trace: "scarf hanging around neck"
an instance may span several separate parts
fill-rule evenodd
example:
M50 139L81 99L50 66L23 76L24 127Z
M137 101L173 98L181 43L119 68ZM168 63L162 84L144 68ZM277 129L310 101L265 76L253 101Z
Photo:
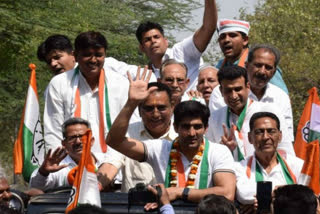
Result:
M280 163L281 168L287 184L295 184L297 183L296 178L292 171L289 167L284 158L277 152L277 155L276 153L278 163ZM260 181L264 181L264 180L261 168L256 159L256 169L255 176L256 182ZM253 156L252 155L248 161L246 172L248 178L252 177L251 176L251 169L253 160Z
M99 107L99 140L101 149L104 154L107 150L107 146L105 142L104 134L105 128L105 124L107 125L107 129L110 130L111 124L111 119L109 106L108 91L107 84L105 84L105 73L104 69L101 69L99 79L98 87ZM74 92L74 102L75 106L74 117L81 117L81 103L79 85L79 74L80 70L78 65L75 70L74 74L72 78L72 85Z
M232 64L237 65L241 67L245 67L245 62L246 62L249 50L249 48L246 48L242 54L241 55L238 61L238 63L234 63ZM227 62L227 60L225 57L220 67L221 68L225 66Z

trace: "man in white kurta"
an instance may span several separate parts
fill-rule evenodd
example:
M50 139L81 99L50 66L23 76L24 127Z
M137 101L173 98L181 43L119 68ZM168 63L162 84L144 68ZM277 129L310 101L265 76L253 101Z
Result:
M64 121L74 116L78 116L87 120L91 123L93 135L95 139L95 143L92 148L92 152L102 152L100 139L104 139L108 132L108 119L111 124L123 106L127 99L128 87L128 80L120 75L116 73L112 70L113 64L105 64L105 56L106 44L97 47L91 44L85 45L91 34L97 34L101 38L106 39L99 33L93 32L87 32L78 35L76 40L75 51L76 58L79 65L77 68L61 74L54 77L49 84L47 98L45 103L44 118L44 137L46 145L46 152L50 149L55 149L61 145L62 136L61 127ZM107 93L100 91L104 96L101 107L99 103L99 90L100 74L104 69L104 84L107 89ZM103 134L99 133L101 126L100 121L102 121L100 112L103 107L104 112L103 119L104 127ZM79 106L75 103L78 97L80 100L81 110L80 115L75 115ZM107 114L107 106L109 110L109 114ZM90 57L84 56L89 53Z
M199 71L199 67L203 62L201 56L207 47L215 31L217 22L217 9L215 0L205 0L204 9L203 22L200 28L191 36L176 44L172 48L168 48L168 41L160 24L151 22L141 23L137 29L136 36L140 44L139 47L142 52L145 53L150 61L149 69L153 70L156 77L159 78L160 76L159 70L163 61L170 59L174 59L187 65L188 69L188 77L190 81L187 91L191 89L196 90L197 79Z
M171 121L173 108L171 103L170 94L170 89L165 85L157 82L155 83L150 83L148 87L156 86L157 90L150 94L139 106L139 110L142 121L133 123L129 125L127 136L143 141L154 139L165 139L172 142L177 136L177 135L173 128L172 119ZM149 164L145 162L139 162L123 155L119 158L114 158L107 160L107 163L112 165L122 172L122 181L121 192L128 192L130 188L134 188L137 183L152 184L156 183L153 167Z
M206 133L206 137L213 142L226 144L232 152L236 161L242 160L245 157L253 154L253 147L249 142L247 138L247 134L249 130L249 120L253 113L260 111L266 111L275 112L282 122L284 120L280 113L273 104L263 103L257 102L250 99L248 97L250 90L250 86L247 79L247 70L239 66L231 66L229 67L225 67L218 72L218 76L220 84L220 89L227 105L211 113L209 124L208 132ZM284 136L282 143L278 147L290 154L294 155L293 146L291 142L292 138L286 126L280 126ZM286 124L284 121L282 124Z
M82 152L82 137L90 127L90 124L85 120L81 118L69 118L63 125L62 129L64 132L64 138L62 143L63 147L60 147L55 150L50 149L43 162L41 166L32 173L30 180L29 187L44 190L42 191L52 190L63 187L71 187L73 183L69 183L68 178L69 173L73 168L77 166L81 158ZM106 161L102 153L97 153L93 155L96 167L98 168Z
M249 98L255 101L258 101L264 103L269 103L275 105L278 110L282 113L285 120L286 123L282 124L287 126L289 134L289 140L293 143L293 121L291 103L289 96L281 89L275 85L269 82L275 74L277 66L280 60L280 55L278 50L272 46L263 44L261 45L257 45L250 49L248 60L245 66L247 70L248 78L250 85L250 89ZM213 90L210 99L209 107L211 112L217 109L226 105L220 91L218 87Z
M278 129L281 124L274 114L266 112L260 112L253 115L250 122L250 131L248 134L250 143L252 143L255 149L255 154L236 164L237 186L236 199L242 204L252 204L254 203L258 181L272 181L272 190L277 186L297 183L300 175L303 164L303 160L289 154L282 154L277 152L277 147L281 140L281 131Z

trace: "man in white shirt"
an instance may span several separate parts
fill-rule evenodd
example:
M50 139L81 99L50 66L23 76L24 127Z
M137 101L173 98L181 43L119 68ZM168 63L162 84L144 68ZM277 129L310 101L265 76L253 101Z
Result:
M176 44L172 48L168 48L168 41L160 24L151 22L141 23L137 29L136 36L140 44L139 48L147 56L150 61L149 69L152 69L156 77L159 78L160 76L159 70L163 61L167 59L173 59L185 63L188 68L188 77L190 80L190 84L187 89L187 91L196 87L199 67L202 63L201 55L205 50L209 43L215 31L217 22L217 9L215 0L205 0L205 5L202 26L191 36Z
M83 140L82 138L88 129L90 129L90 123L82 118L70 118L63 124L62 129L64 139L63 139L62 143L63 147L60 147L53 151L50 149L45 158L41 166L36 170L32 173L29 185L31 189L32 188L36 188L44 191L51 190L55 189L59 187L71 187L72 185L69 180L69 174L72 169L77 166L81 158L82 152L82 146ZM105 161L99 154L93 154L94 161L97 168ZM90 140L94 143L94 137Z
M142 142L125 136L128 128L128 118L134 110L156 87L146 88L151 75L151 71L148 75L146 69L139 79L139 71L135 82L129 77L130 82L129 99L113 124L106 140L108 145L123 154L133 159L140 161L147 161L154 169L156 180L160 183L165 183L171 201L180 198L185 200L198 201L207 194L219 194L233 200L235 188L235 178L233 172L233 159L229 151L225 146L211 143L203 138L203 136L207 128L209 115L209 109L204 105L196 101L188 101L180 103L176 106L174 113L174 126L175 130L178 134L178 138L173 142L166 140L150 140Z
M188 68L185 63L177 61L178 60L172 59L167 59L169 60L165 60L161 66L160 71L160 77L158 78L158 82L160 82L168 86L171 90L171 101L173 102L173 106L176 106L178 103L189 100L195 100L204 103L206 102L200 97L192 97L187 94L186 91L190 82L190 78L187 78Z
M173 106L171 102L171 92L168 86L158 82L153 82L148 84L148 88L153 87L157 87L157 89L150 94L139 106L139 111L142 121L129 124L127 136L131 138L134 138L141 141L155 139L165 139L171 141L178 137L173 128L172 122L171 120L173 112ZM107 160L107 164L102 165L108 177L103 185L106 186L113 180L119 169L122 173L122 179L121 192L128 192L130 188L134 188L137 183L151 184L155 184L156 181L153 169L148 163L145 162L141 163L123 155L119 158L111 158Z
M64 121L72 117L80 117L86 119L91 123L92 131L95 141L92 150L96 152L106 152L107 149L105 145L104 140L113 121L126 101L128 90L128 80L113 71L113 64L106 64L105 59L107 46L107 42L104 36L98 32L89 31L79 34L75 41L75 56L78 63L77 68L68 71L54 77L49 84L47 98L45 103L44 118L44 137L47 152L50 149L54 150L61 145L62 137L61 127Z
M199 91L204 99L208 107L209 103L210 97L213 90L219 84L217 75L218 71L215 67L208 64L205 64L199 68L199 74L198 78L197 91Z
M297 183L300 175L303 164L303 160L291 155L278 153L277 150L278 144L281 142L282 134L280 130L280 122L278 118L275 114L268 112L258 112L253 115L250 120L250 132L248 133L248 137L251 144L253 144L255 150L254 155L236 164L237 186L236 199L242 204L250 204L253 209L253 204L255 199L257 182L262 181L271 181L273 190L276 186L293 184Z
M247 76L247 72L245 68L233 65L220 69L218 73L218 78L220 85L220 90L225 102L227 106L221 108L211 113L209 121L209 128L206 137L213 142L225 144L231 151L236 161L242 160L247 156L253 155L254 147L248 142L247 134L249 130L249 120L253 113L260 111L267 111L274 112L280 118L280 122L285 120L274 104L261 103L254 101L248 97L250 91L250 87ZM286 123L282 122L281 129L285 137L279 147L286 152L294 155L293 147Z

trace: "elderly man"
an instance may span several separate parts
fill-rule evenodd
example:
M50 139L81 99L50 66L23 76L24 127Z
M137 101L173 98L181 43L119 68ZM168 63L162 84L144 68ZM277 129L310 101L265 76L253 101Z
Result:
M174 106L183 101L189 100L193 99L203 103L206 102L200 97L191 97L186 93L185 93L187 89L190 82L190 79L187 78L188 69L186 65L185 64L174 59L169 59L164 61L161 67L160 72L160 78L158 78L158 82L160 82L166 85L170 88L171 92L171 100Z
M204 64L204 65L200 67L199 72L197 88L197 92L198 90L202 95L207 105L209 105L209 102L211 94L214 88L219 84L217 75L218 71L216 68L208 64Z
M259 112L252 115L250 122L250 131L248 135L249 142L254 146L254 153L255 154L236 164L237 186L236 199L242 204L249 204L253 205L255 198L257 186L256 186L258 181L271 181L273 190L277 186L297 183L303 164L303 160L289 154L283 155L277 152L278 145L281 141L282 133L280 130L280 122L278 118L275 114L268 112Z
M127 99L128 85L128 80L113 71L116 64L110 63L105 63L105 59L107 46L107 42L104 36L98 32L89 31L79 34L75 40L75 55L78 65L75 69L63 73L54 77L49 84L47 98L45 103L44 118L44 137L47 151L49 149L54 150L61 145L62 137L61 129L63 122L72 117L80 117L86 119L91 122L92 131L95 141L92 150L96 152L106 152L107 149L104 140L113 121L121 109Z
M36 188L45 191L53 189L60 187L68 187L72 185L68 179L68 175L71 170L78 165L81 158L82 152L82 145L83 141L82 137L90 127L89 122L83 119L79 118L70 118L62 125L63 139L62 143L63 147L58 147L54 152L50 149L43 162L41 166L36 170L32 174L29 185L32 188ZM96 164L96 168L100 166L104 160L98 153L94 155L94 160ZM93 137L91 140L93 145L94 139Z
M173 59L185 63L188 69L187 77L191 80L187 90L195 89L197 81L199 67L202 63L201 55L205 50L209 43L215 31L217 22L217 9L215 0L205 0L205 5L202 26L191 36L176 44L172 48L168 48L168 41L160 24L151 22L141 23L136 32L136 36L140 44L139 48L147 56L150 61L149 69L153 70L156 77L160 78L160 68L164 60L169 59ZM130 75L135 76L135 73Z
M178 138L173 141L162 139L142 141L135 139L125 137L128 127L128 119L134 110L156 87L147 88L151 73L146 78L146 72L145 70L140 79L139 71L135 82L129 76L130 82L129 99L113 124L107 137L106 142L112 148L133 159L140 161L146 161L153 167L157 182L164 183L167 188L170 200L181 198L185 200L198 201L207 194L215 193L226 197L233 200L235 188L235 178L233 172L233 160L231 154L225 146L211 143L203 138L208 125L209 109L204 105L196 101L188 101L180 103L175 107L174 114L174 126L175 130L178 134Z
M157 87L157 89L151 93L149 95L146 99L142 101L138 107L142 121L130 124L127 133L130 138L134 138L141 141L156 139L165 139L171 141L175 139L177 135L174 130L171 121L173 110L173 106L171 102L171 92L168 86L158 82L148 83L148 88ZM120 159L116 158L111 158L102 166L108 177L107 181L111 181L113 180L118 170L122 170L122 179L121 192L128 192L130 188L132 188L138 183L151 184L155 184L156 181L153 169L149 164L145 162L141 163L123 155ZM102 185L106 186L110 183L106 182Z
M266 109L275 112L279 116L281 121L284 121L284 119L277 109L278 107L273 104L257 102L249 98L250 86L248 82L247 73L246 69L242 67L233 65L220 69L218 73L218 78L220 85L220 90L225 102L228 105L212 112L209 122L209 128L206 136L210 141L223 143L228 146L237 161L242 160L247 156L253 155L254 147L248 142L247 134L249 131L249 120L253 113ZM285 137L279 147L281 150L294 155L293 146L291 142L292 137L291 137L285 122L282 122L281 130L282 130Z
M245 61L247 60L248 52L249 36L248 38L250 26L248 22L240 20L222 19L218 21L218 26L217 30L218 34L218 40L221 50L226 58L220 60L216 66L219 69L225 66L233 65L237 65L243 67L245 66ZM285 83L282 78L282 72L278 67L275 74L271 80L271 83L279 87L287 93L289 93Z

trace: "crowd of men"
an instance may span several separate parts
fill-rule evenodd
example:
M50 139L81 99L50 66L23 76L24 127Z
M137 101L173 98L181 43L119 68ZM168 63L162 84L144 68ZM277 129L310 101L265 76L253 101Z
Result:
M258 181L272 181L272 189L285 185L298 183L303 161L295 156L293 148L293 125L292 110L287 88L282 78L282 72L278 66L280 59L279 51L271 45L260 44L249 47L249 23L245 21L225 19L217 20L217 10L215 1L205 0L205 6L202 25L193 35L175 44L170 48L161 25L149 21L139 24L136 33L140 50L146 55L150 63L143 68L125 63L106 55L108 43L105 37L99 32L90 31L81 33L76 37L73 50L70 40L65 35L53 35L46 39L38 48L38 59L46 62L55 75L50 82L45 92L44 133L46 156L41 166L31 176L30 187L44 191L72 185L72 174L81 157L82 151L82 137L88 129L92 130L92 153L98 172L99 187L101 191L110 191L119 190L126 193L138 183L150 184L154 185L160 183L168 198L166 204L178 198L187 201L200 202L199 209L206 210L215 200L228 205L223 200L235 201L241 213L252 213L256 208L256 187ZM224 57L214 66L203 62L202 56L217 29L218 35L218 42ZM148 205L146 209L154 208L154 205ZM274 206L284 203L279 200ZM278 188L276 195L282 191Z

